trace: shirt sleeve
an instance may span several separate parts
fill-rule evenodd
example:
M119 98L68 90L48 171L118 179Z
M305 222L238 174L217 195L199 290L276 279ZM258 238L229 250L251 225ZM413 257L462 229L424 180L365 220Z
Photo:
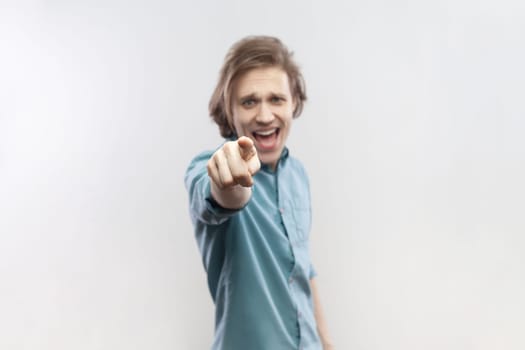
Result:
M242 209L230 209L224 208L217 203L211 196L210 181L207 172L206 166L209 159L213 153L209 151L200 154L192 160L185 174L185 184L189 197L190 215L193 222L199 221L209 225L218 225L222 223Z
M314 267L312 263L310 263L309 279L311 280L313 278L317 276L317 272Z
M306 188L308 195L308 206L310 215L309 216L309 228L313 227L312 226L312 214L311 199L311 195L309 179L308 175L305 169L301 163L301 169L303 173L303 178L306 184ZM315 277L317 276L317 272L315 268L314 267L312 262L310 262L309 272L309 278L310 280ZM310 252L308 252L309 258L310 256Z

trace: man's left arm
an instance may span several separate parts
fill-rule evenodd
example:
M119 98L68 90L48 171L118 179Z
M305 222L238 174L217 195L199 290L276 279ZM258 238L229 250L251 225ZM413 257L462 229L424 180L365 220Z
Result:
M323 310L321 306L320 298L315 276L310 279L310 284L312 292L314 307L314 313L317 325L317 329L323 345L323 350L333 350L334 346L331 338L328 331L325 319Z

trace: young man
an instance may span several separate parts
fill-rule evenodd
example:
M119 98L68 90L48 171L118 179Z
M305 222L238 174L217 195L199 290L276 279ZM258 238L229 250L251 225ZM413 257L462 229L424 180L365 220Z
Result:
M190 211L198 244L207 274L209 290L216 306L215 335L212 350L243 350L332 349L326 330L317 293L314 270L310 261L309 240L311 217L310 195L307 174L299 161L291 156L285 145L294 118L300 115L306 98L304 81L292 55L278 38L259 36L245 38L234 44L225 58L218 83L209 104L210 113L226 142L214 152L204 152L193 159L186 173L185 182L190 197Z

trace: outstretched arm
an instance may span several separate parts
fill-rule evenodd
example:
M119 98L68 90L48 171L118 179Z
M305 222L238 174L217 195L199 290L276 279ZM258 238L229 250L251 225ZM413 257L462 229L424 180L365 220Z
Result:
M252 140L242 135L238 140L226 142L220 149L215 152L208 162L207 168L209 176L211 180L211 194L214 200L219 203L222 207L230 209L238 209L244 206L251 197L253 181L252 176L260 169L260 164L255 147Z

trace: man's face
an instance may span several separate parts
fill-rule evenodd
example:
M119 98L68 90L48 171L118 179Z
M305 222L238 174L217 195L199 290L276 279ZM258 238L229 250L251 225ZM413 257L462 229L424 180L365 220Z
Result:
M295 108L295 102L292 97L288 77L285 71L278 67L269 67L265 68L256 68L245 73L238 78L233 86L232 101L233 124L238 137L247 136L253 140L261 162L275 168L279 159L289 133L293 117L293 112Z

